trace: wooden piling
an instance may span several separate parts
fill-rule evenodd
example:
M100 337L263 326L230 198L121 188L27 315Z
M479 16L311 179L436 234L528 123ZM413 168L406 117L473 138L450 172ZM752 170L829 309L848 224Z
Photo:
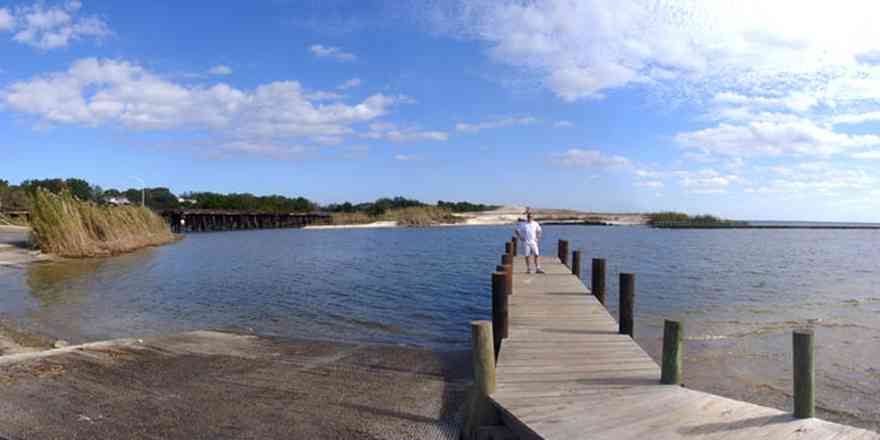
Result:
M496 265L496 271L500 272L505 274L505 281L504 288L507 295L511 295L513 292L513 270L512 265Z
M470 325L472 338L472 365L474 380L474 387L471 398L470 405L463 430L463 438L468 439L476 438L476 434L481 426L495 425L499 422L499 418L489 397L496 389L496 357L493 348L493 333L492 324L488 321L472 321Z
M815 416L815 393L814 332L810 330L795 330L793 334L793 384L794 414L795 418L811 418Z
M508 253L507 254L503 254L501 258L501 264L504 265L513 265L513 255Z
M517 237L513 236L511 240L513 249L513 253L512 254L513 256L517 256L518 254L518 241Z
M512 242L508 241L506 242L505 243L505 254L508 254L513 255L513 251Z
M558 254L559 258L563 265L568 265L569 242L566 240L558 240Z
M606 301L606 260L601 258L594 258L592 261L592 278L591 289L594 296L598 299L601 304L605 305Z
M664 326L661 383L669 385L677 385L681 384L682 376L682 366L683 352L682 348L683 330L681 323L677 321L665 320Z
M582 267L581 260L582 254L582 250L575 250L572 254L572 262L571 269L573 274L579 279L581 279Z
M634 337L634 305L635 283L635 275L631 273L620 273L619 278L619 333Z
M496 355L500 349L501 343L503 339L508 337L508 286L509 288L508 276L503 272L496 272L492 274L492 328L495 339L494 344Z

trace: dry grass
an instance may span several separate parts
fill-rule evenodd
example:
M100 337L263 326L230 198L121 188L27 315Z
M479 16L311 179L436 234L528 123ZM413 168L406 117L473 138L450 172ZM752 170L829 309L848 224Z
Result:
M4 214L0 213L0 225L15 226L29 226L28 222L21 218L12 218Z
M369 216L365 213L361 212L348 213L340 212L331 214L331 224L336 225L342 225L363 224L370 223L377 220L374 218Z
M441 208L434 206L422 206L418 207L412 207L402 208L390 211L385 214L383 219L397 221L400 226L416 227L440 224L450 224L462 221L457 217L453 216L450 210L446 208Z
M168 224L158 215L147 208L134 206L114 207L99 206L93 203L81 201L69 194L56 195L44 190L38 190L33 197L33 207L31 221L33 244L44 252L66 257L87 257L113 255L145 247L169 243L176 240L176 236L172 233Z
M462 221L459 217L454 216L448 208L442 208L434 206L421 206L417 207L409 207L390 210L383 214L376 216L371 216L363 212L345 213L333 213L331 223L335 225L346 225L363 224L381 221L396 221L400 226L415 227L428 226L440 224L450 224Z

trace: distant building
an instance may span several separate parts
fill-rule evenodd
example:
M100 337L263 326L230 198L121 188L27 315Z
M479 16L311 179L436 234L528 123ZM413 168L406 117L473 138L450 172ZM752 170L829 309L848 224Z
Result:
M118 196L114 197L111 197L107 198L106 197L104 201L109 204L117 206L124 205L130 205L131 203L127 197L123 196Z
M193 199L179 198L178 197L178 202L181 204L186 204L193 205L197 203L197 201Z

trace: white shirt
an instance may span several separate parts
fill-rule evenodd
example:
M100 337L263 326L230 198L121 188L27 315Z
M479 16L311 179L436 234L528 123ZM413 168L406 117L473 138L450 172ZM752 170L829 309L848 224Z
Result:
M517 235L527 243L537 243L539 235L542 231L541 227L538 222L533 220L528 222L519 222L516 227L516 231Z

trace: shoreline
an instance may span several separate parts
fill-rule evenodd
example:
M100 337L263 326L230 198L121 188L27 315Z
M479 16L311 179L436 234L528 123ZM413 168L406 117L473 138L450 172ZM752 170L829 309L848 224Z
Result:
M476 226L500 226L513 225L524 216L525 208L521 207L505 207L490 211L459 213L452 214L458 221L452 223L448 222L439 222L431 224L417 226L401 225L396 221L377 221L368 223L324 225L307 225L302 229L313 230L346 229L389 228L437 227ZM618 214L584 213L570 210L548 209L534 209L534 214L537 221L543 224L552 225L593 226L642 226L647 225L649 218L644 214Z

